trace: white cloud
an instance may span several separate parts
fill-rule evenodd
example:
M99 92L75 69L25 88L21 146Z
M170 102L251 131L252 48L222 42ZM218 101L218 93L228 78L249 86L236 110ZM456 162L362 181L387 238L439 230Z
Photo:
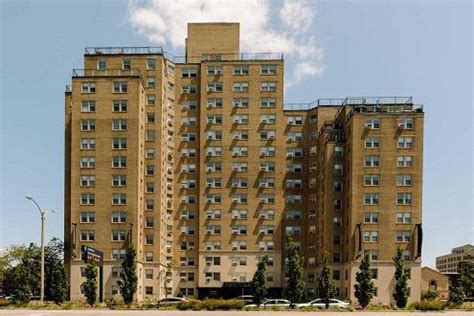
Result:
M288 65L296 65L291 69L287 69L287 79L292 85L306 77L321 75L324 69L323 60L323 51L318 45L314 35L313 24L316 9L315 4L306 0L285 0L281 8L273 8L270 0L145 0L141 1L131 0L129 7L129 18L131 25L153 45L160 45L164 47L171 47L173 51L183 51L187 32L187 22L239 22L241 31L241 52L283 52Z

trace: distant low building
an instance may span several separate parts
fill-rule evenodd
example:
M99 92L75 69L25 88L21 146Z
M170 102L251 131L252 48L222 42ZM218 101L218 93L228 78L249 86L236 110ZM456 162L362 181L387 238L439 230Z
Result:
M470 244L466 244L466 245L454 248L452 250L451 254L444 255L442 256L436 257L436 269L444 274L456 274L458 269L459 263L462 262L469 262L474 264L474 246Z
M421 270L421 292L423 293L429 291L437 291L439 294L439 299L444 300L448 300L449 296L449 277L446 275L434 269L427 267L423 267Z

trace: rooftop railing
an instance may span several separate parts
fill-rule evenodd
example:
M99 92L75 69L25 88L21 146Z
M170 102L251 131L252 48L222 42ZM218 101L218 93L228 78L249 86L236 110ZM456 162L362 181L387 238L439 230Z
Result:
M312 102L302 103L285 103L284 108L286 110L310 110L317 107L341 107L346 105L351 106L383 106L381 105L390 106L406 106L406 108L420 109L421 105L414 105L413 102L412 97L408 96L390 96L370 97L366 97L361 97L332 98L321 98L317 100Z
M164 54L162 47L85 47L85 55L111 55L132 54Z
M241 61L264 60L283 60L283 53L249 53L227 54L206 54L199 56L176 56L170 53L164 51L162 47L85 47L85 55L130 55L137 54L150 55L157 54L162 55L169 60L176 63L198 63L206 61Z
M72 92L72 85L66 85L65 88L65 92L67 93Z
M112 76L116 77L135 76L141 77L141 74L139 70L135 69L130 70L114 69L101 70L93 69L73 69L73 77L108 77Z

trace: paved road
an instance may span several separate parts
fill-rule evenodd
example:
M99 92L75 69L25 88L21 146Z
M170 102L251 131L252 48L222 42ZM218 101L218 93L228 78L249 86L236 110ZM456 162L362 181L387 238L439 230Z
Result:
M319 312L283 311L285 312L257 311L172 311L158 311L154 310L134 311L122 310L124 311L100 310L71 310L51 311L29 310L0 310L0 315L44 316L103 316L107 315L118 316L183 316L189 316L193 315L200 316L255 316L259 315L270 316L298 316L322 314L329 316L342 314L348 316L374 316L378 315L389 316L401 316L414 315L423 316L434 315L438 316L441 314L449 316L462 315L474 315L474 312L457 312L451 311L442 313L438 312L424 312L421 314L418 312L392 312L357 312L345 313L332 312L328 314Z

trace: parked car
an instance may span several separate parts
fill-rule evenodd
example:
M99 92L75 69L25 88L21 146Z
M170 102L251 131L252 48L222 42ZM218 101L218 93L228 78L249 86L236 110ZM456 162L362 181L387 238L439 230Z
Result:
M291 302L285 299L268 299L264 301L260 306L264 308L278 307L289 308L291 303ZM247 307L254 308L258 307L257 306L256 304L249 304L251 305L247 305Z
M325 308L326 306L325 302L321 299L316 299L309 302L296 304L296 308L311 307ZM349 303L345 302L335 299L330 299L329 302L329 308L335 308L333 307L343 308L347 308L351 305Z
M156 304L158 306L176 305L182 302L187 301L187 299L183 297L176 297L168 296L170 297L159 299Z
M250 295L242 295L237 297L236 296L235 300L240 300L245 302L245 305L253 304L254 296Z

